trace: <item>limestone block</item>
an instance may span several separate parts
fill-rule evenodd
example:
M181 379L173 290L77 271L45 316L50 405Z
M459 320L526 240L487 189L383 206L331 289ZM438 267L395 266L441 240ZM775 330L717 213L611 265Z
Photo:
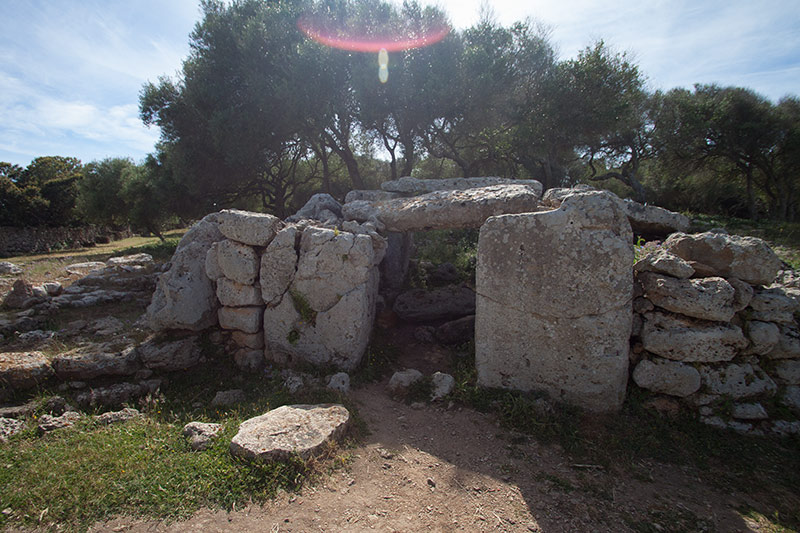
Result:
M298 229L293 226L288 226L280 231L266 249L261 259L260 270L260 282L262 299L269 307L277 304L286 292L294 277L298 259L298 254L296 242L298 235Z
M261 331L262 319L264 311L263 307L259 306L253 306L249 307L224 307L220 308L218 313L220 326L224 329L237 330L247 333L257 333Z
M779 324L780 335L778 342L773 349L767 353L767 357L771 359L787 359L800 358L800 330L795 326L791 326L784 324Z
M233 455L248 460L273 461L286 460L296 454L302 458L307 459L319 453L330 442L340 438L346 430L350 421L350 414L342 405L285 405L257 417L246 420L241 424L238 432L231 441L230 450Z
M217 279L216 295L223 306L235 307L254 306L262 305L264 303L262 299L260 287L251 285L243 285L224 277Z
M733 318L735 311L733 306L735 291L731 285L723 278L679 279L651 272L640 272L637 277L644 289L645 297L655 305L663 309L691 317L714 321L728 322Z
M403 320L415 322L422 322L446 319L450 320L474 314L476 297L475 292L467 286L450 286L432 290L414 289L403 293L398 296L392 310Z
M746 349L744 353L749 354L764 355L773 350L780 340L781 336L779 327L775 324L770 322L752 321L747 323L747 334L750 340L750 347Z
M745 237L719 233L707 232L699 234L691 235L679 233L670 236L664 243L664 248L687 261L694 261L706 265L715 271L716 275L723 277L734 277L753 285L769 285L774 280L782 262L763 240L753 237Z
M754 295L754 288L749 284L736 278L730 278L726 280L735 290L733 306L735 311L738 312L746 308L751 302Z
M692 366L662 358L657 358L653 360L641 360L635 369L632 377L638 386L655 392L681 397L689 396L699 390L701 383L700 373Z
M264 348L264 336L260 333L246 333L242 331L233 331L231 338L234 344L243 348L260 349Z
M231 240L226 239L218 243L217 250L217 260L220 268L225 277L243 285L253 285L258 278L259 270L259 258L254 248Z
M681 279L689 278L694 274L694 270L691 265L677 256L663 249L660 249L650 252L634 264L634 270L638 272L652 272L669 276Z
M524 390L545 390L555 398L597 411L612 411L620 408L625 395L628 372L628 356L632 317L632 275L633 251L630 225L618 203L607 193L594 192L567 198L559 209L546 212L492 217L480 230L477 270L476 363L479 385Z
M630 200L624 200L625 211L633 230L636 234L653 235L668 235L677 231L687 231L691 224L689 218L682 214L673 212L657 206L651 205L646 205Z
M87 381L102 376L118 376L135 374L140 368L138 357L135 347L130 347L122 351L104 351L105 346L99 346L92 350L85 351L80 349L60 354L53 358L52 364L56 375L59 379L66 381Z
M800 360L780 360L782 361L777 361L770 371L771 376L777 381L783 384L792 385L800 385Z
M318 193L313 195L297 213L287 218L286 222L296 222L305 219L335 223L339 221L342 217L342 207L340 203L328 193Z
M348 203L356 201L366 201L371 202L389 200L399 198L403 195L400 194L381 190L353 190L348 192L345 198L345 203Z
M775 393L777 386L773 380L756 365L746 364L730 364L719 366L703 366L699 369L703 383L711 394L716 394L736 399Z
M172 258L170 269L159 277L155 291L147 311L147 322L151 329L158 331L169 329L184 329L198 331L216 324L218 303L212 282L206 274L205 262L208 251L213 243L223 239L217 224L217 214L212 214L207 216L193 226L182 238Z
M202 354L194 336L168 342L160 342L155 338L148 339L137 347L137 353L144 366L152 370L171 371L185 370L199 363Z
M218 243L214 242L209 248L206 255L205 264L205 270L208 278L215 281L224 276L224 275L218 263L217 252Z
M747 347L748 343L740 328L729 324L699 321L684 317L657 312L643 314L645 320L641 336L645 350L665 358L686 362L701 362L730 361L741 350Z
M759 320L767 322L777 322L787 324L792 324L795 322L794 317L794 313L798 308L796 300L787 294L783 288L770 288L756 291L750 303L752 310L749 317L754 320Z
M48 359L42 352L10 352L0 353L0 387L8 387L12 389L26 389L34 387L45 382L54 372Z
M267 214L230 209L221 211L218 215L219 219L219 228L223 235L231 240L252 246L264 247L268 245L280 228L282 223L277 217Z
M477 228L490 216L512 213L528 213L542 210L539 206L538 195L535 189L525 185L497 185L487 187L470 189L459 191L438 191L414 197L377 202L355 201L343 206L343 213L346 220L356 220L361 222L377 219L388 232L400 232L455 228Z
M447 179L420 179L409 177L402 177L398 179L384 182L380 185L384 191L398 193L406 195L417 195L440 191L455 191L499 185L526 185L536 192L537 196L541 197L543 188L542 184L535 180L522 180L492 177L451 178Z

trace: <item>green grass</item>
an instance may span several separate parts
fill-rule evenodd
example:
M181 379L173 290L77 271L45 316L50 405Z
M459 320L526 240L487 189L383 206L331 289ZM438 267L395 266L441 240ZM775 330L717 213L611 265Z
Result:
M414 233L414 244L416 252L416 258L422 261L429 261L435 265L447 262L455 266L462 280L475 282L475 268L477 253L477 246L479 230L475 229L463 229L461 230L434 230Z

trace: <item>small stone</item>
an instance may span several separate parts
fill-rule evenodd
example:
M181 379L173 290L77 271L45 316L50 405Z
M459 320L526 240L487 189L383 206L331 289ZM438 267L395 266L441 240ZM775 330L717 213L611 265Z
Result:
M467 287L450 286L429 291L421 289L413 289L399 295L395 301L393 311L403 320L414 322L425 322L446 319L454 319L475 314L476 297L474 291Z
M256 350L264 349L264 335L260 333L246 333L242 331L234 330L231 335L231 339L233 343L242 348L248 348Z
M264 353L263 350L255 349L249 349L245 348L235 352L234 357L234 361L238 368L245 372L254 373L259 371L264 367L265 363Z
M771 351L767 352L767 357L771 359L789 359L800 358L800 329L793 325L779 324L780 335L778 342Z
M436 328L429 326L419 326L414 329L414 339L421 343L429 344L435 342L435 336Z
M244 391L240 389L228 390L217 392L211 404L213 407L226 407L245 402L246 398Z
M68 411L60 416L56 417L49 415L43 415L39 418L38 425L38 431L41 433L45 433L73 426L76 422L83 417L80 413L73 411Z
M198 345L196 337L192 336L170 342L159 342L158 337L151 337L137 347L136 351L144 366L152 370L169 371L185 370L194 366L199 363L202 354Z
M761 320L767 322L775 322L787 324L794 324L794 313L797 309L797 303L793 297L789 296L783 288L773 288L756 291L750 303L752 310L750 315L752 320Z
M220 268L225 277L242 285L253 285L257 281L260 264L260 260L257 253L252 247L230 240L223 240L217 244L217 260Z
M6 274L17 275L23 273L22 269L12 263L3 261L0 264L0 275Z
M24 427L24 421L13 418L0 417L0 443L7 442L8 439L15 434L19 433Z
M734 418L744 420L764 420L769 418L769 417L764 407L759 403L746 403L744 404L734 404L732 408L731 415Z
M348 374L344 372L340 372L331 376L327 384L327 388L346 394L350 391L350 379Z
M63 291L63 287L61 283L57 282L45 282L42 286L48 296L54 297L60 295Z
M412 384L422 379L422 373L415 369L407 369L407 370L395 372L390 379L388 386L389 392L396 395L404 393Z
M779 327L772 322L751 321L747 323L746 331L750 341L750 346L745 351L746 354L764 355L773 350L780 340L781 336Z
M475 315L470 315L459 319L444 323L436 329L436 338L440 343L448 345L468 342L474 338L475 330Z
M182 434L186 437L190 439L190 444L193 451L202 451L207 449L211 445L211 441L223 430L222 424L195 422L190 422L183 427Z
M735 290L734 301L733 305L736 312L740 311L746 308L751 302L754 295L754 288L749 284L736 278L728 278L727 281Z
M432 383L433 391L431 396L431 400L434 401L441 399L450 394L455 386L455 380L452 375L440 372L435 372L432 376Z
M119 411L107 412L93 417L96 422L102 425L109 425L127 421L135 418L139 418L143 416L137 409L129 408L125 408Z
M287 377L284 381L283 386L290 394L294 394L304 387L304 382L302 377L294 375Z

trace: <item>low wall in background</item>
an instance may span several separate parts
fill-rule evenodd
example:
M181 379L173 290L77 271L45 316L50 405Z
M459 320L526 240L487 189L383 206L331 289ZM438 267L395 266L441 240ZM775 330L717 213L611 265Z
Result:
M35 253L45 253L53 250L92 246L97 243L108 242L132 236L132 232L128 229L121 231L113 231L105 227L97 226L67 227L0 227L0 257L6 257L12 255Z

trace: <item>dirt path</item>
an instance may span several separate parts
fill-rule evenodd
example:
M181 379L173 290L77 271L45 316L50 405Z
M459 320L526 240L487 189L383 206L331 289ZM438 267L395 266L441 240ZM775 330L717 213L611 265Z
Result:
M680 467L641 463L643 474L634 476L589 465L577 465L557 446L543 446L533 440L501 429L491 417L468 409L431 406L416 409L388 398L384 384L374 384L352 393L370 432L362 445L352 450L353 459L348 467L295 494L282 494L273 502L230 512L202 510L186 521L177 523L135 522L122 518L95 527L92 531L287 531L527 531L558 532L591 531L759 531L759 527L734 511L748 500L745 495L727 494L705 485Z

